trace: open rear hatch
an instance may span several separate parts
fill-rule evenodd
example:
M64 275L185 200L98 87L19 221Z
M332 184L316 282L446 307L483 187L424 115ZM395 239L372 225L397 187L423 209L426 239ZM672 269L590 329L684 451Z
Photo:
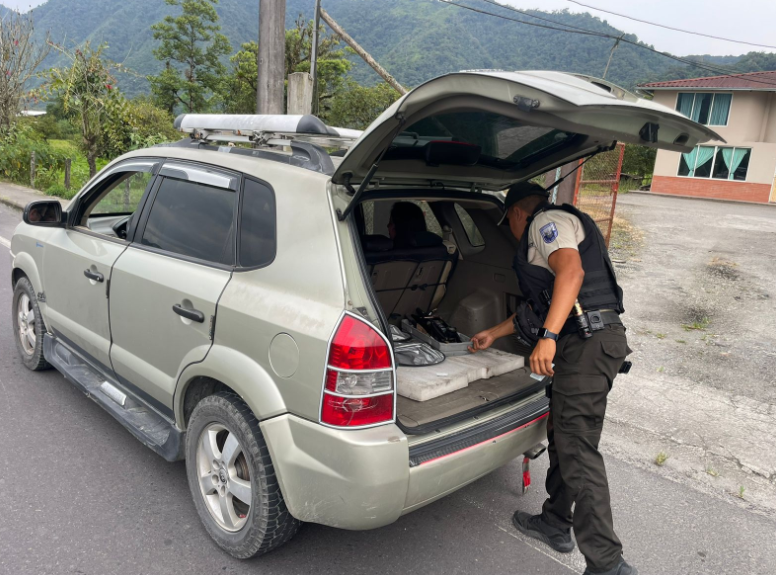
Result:
M611 148L617 141L683 152L691 151L698 143L721 138L713 131L668 108L640 98L616 86L588 78L557 72L468 72L445 75L425 83L397 101L370 126L344 156L331 181L340 186L335 195L335 206L342 221L367 197L397 188L404 198L444 199L452 193L499 191L577 159ZM398 422L408 433L419 433L490 410L496 406L537 396L548 381L537 381L522 364L505 373L490 373L482 379L470 378L468 384L425 399L405 394L399 381ZM404 261L424 264L427 270L438 264L446 264L444 255L421 258L404 254ZM374 270L375 263L364 260L373 282L380 281ZM400 274L384 265L386 283ZM444 363L439 365L441 373L448 370Z
M532 71L528 72L463 72L442 76L423 84L401 98L378 118L351 147L334 174L332 182L349 187L352 200L358 201L357 186L362 193L370 182L401 185L498 191L574 160L611 147L617 141L688 153L699 143L714 139L723 140L715 132L666 107L638 97L613 85L562 72ZM340 215L347 216L353 206L348 206Z

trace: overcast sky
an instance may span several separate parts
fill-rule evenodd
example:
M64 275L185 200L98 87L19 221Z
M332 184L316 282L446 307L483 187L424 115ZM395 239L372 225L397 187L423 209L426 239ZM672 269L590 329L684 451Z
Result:
M776 46L776 36L773 32L776 21L776 0L580 0L587 5L678 28L744 41ZM753 51L776 51L776 50L721 41L667 30L580 6L567 0L501 0L520 8L534 8L548 11L567 9L573 12L587 12L606 20L613 26L626 32L637 34L640 40L653 45L658 49L680 55L696 54L735 55ZM476 0L469 0L472 5L486 3Z
M776 0L581 0L584 4L675 27L738 40L776 46L776 34L773 33L776 21ZM667 30L586 8L566 0L500 0L520 8L534 8L548 11L568 9L574 12L587 12L606 20L618 29L638 35L641 40L654 45L658 49L680 55L696 54L735 55L755 50L772 52L776 50L721 41ZM44 0L0 0L5 6L26 10L33 6L41 4ZM479 0L466 0L471 5L488 9L488 4ZM323 0L324 8L327 0Z

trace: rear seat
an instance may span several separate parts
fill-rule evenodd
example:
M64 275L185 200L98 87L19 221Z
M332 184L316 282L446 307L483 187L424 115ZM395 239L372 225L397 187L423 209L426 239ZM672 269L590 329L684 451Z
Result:
M389 321L395 322L414 313L419 307L425 314L435 308L444 295L446 287L458 257L458 253L454 246L447 247L440 237L430 232L420 232L413 237L410 247L394 249L392 240L383 236L365 236L364 241L364 252L374 290Z

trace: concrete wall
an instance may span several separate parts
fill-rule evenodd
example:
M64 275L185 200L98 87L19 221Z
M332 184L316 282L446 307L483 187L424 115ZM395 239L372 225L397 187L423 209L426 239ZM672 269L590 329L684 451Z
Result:
M732 91L733 97L727 126L711 126L727 143L709 141L710 145L726 145L752 148L746 182L681 177L677 176L681 153L658 150L652 187L653 192L732 199L744 199L748 201L768 202L776 171L776 92ZM675 110L678 90L657 90L653 100Z

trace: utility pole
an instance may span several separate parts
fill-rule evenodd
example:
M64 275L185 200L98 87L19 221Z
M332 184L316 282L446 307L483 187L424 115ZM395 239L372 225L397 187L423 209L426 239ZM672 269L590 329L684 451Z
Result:
M317 87L318 83L317 78L317 64L319 44L319 32L320 20L321 0L316 0L315 7L314 24L312 40L311 55L311 63L310 72L313 81L312 96L313 100L312 105L312 111L315 115L319 112L318 108Z
M260 0L257 99L257 114L284 114L285 52L285 22L286 0Z
M338 35L368 64L390 85L401 95L407 94L407 90L394 78L365 50L336 23L326 11L320 8L320 16L333 31Z

